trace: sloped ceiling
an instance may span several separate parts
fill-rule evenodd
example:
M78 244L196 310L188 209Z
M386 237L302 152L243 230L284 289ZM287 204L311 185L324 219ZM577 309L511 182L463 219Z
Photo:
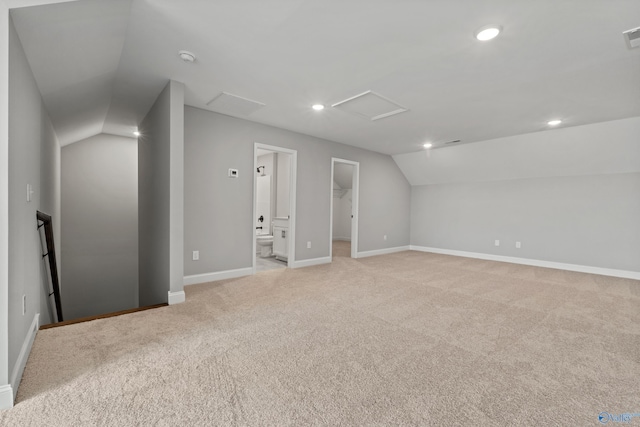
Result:
M347 190L352 188L353 166L349 164L341 163L334 163L334 181L339 187L341 189Z
M441 1L339 0L216 0L80 0L58 4L12 9L13 20L61 142L67 144L101 132L130 136L169 78L186 83L186 104L209 110L207 103L223 91L267 104L243 118L388 154L417 152L427 140L439 147L446 141L461 139L462 144L545 130L548 119L563 118L563 127L640 116L640 49L628 49L621 32L640 25L640 2L636 0ZM408 108L407 112L373 122L330 106L370 89ZM477 29L490 23L503 26L502 35L490 42L479 42L472 36ZM181 48L194 52L198 57L194 64L183 63L176 54ZM328 107L315 113L309 106L320 102Z

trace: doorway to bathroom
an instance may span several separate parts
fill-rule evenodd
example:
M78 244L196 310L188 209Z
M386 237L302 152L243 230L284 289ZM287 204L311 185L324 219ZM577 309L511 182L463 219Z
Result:
M346 257L357 258L358 248L358 224L359 162L336 158L332 158L331 169L331 179L330 210L331 214L330 227L330 257Z
M254 168L253 217L252 227L256 230L253 247L253 269L254 273L262 271L288 267L292 267L295 260L295 214L297 159L297 151L259 143L254 143Z

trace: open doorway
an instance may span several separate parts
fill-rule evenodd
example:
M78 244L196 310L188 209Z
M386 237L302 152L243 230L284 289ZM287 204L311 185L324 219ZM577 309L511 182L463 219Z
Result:
M253 273L280 268L291 267L295 261L295 224L297 151L263 144L254 143L254 172L253 213L252 227L256 230L253 247Z
M331 192L330 248L330 257L346 257L357 258L358 248L358 205L359 183L359 163L352 161L336 158L332 158L331 171Z

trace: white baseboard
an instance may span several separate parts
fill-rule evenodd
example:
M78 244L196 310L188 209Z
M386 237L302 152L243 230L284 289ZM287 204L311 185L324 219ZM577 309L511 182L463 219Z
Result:
M8 385L0 385L0 410L11 409L14 405L14 394L11 385L7 384Z
M234 278L246 276L254 274L254 271L252 267L246 267L248 268L243 268L202 274L186 276L184 277L183 282L184 286L210 282Z
M358 252L356 258L361 258L387 254L405 251L410 250L410 246L406 245L408 246L395 247L369 251Z
M11 386L13 390L13 398L15 399L26 364L39 327L39 318L40 314L36 313L29 330L25 338L16 362L13 369L11 379Z
M173 292L169 291L168 294L168 303L169 305L173 305L185 302L186 298L185 292L183 291Z
M332 240L337 241L344 241L351 242L351 238L349 237L333 237Z
M410 249L417 251L427 252L457 256L480 259L518 264L549 268L615 277L640 280L640 272L628 271L589 266L561 263L549 261L522 258L480 253L462 251L436 248L410 245Z
M331 257L327 256L328 257L323 257L304 260L297 261L297 260L293 262L292 268L300 268L324 264L331 263Z

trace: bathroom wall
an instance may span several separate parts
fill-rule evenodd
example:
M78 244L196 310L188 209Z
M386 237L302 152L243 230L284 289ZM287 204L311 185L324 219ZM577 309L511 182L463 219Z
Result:
M291 155L284 153L277 153L276 189L276 202L275 217L289 217L290 213L290 193L289 189L290 183L290 175Z
M332 197L331 178L331 158L336 157L360 162L360 189L359 248L361 252L409 246L410 186L403 174L390 156L196 108L187 106L185 110L185 199L185 275L204 274L252 267L253 261L254 224L252 198L254 176L254 142L298 150L297 178L296 261L328 258L331 241L329 226L331 216L330 203ZM240 174L236 179L227 177L229 168L237 168ZM200 261L191 261L192 250L200 250ZM311 242L311 248L307 248L307 242ZM382 239L386 233L388 240Z
M271 235L271 223L276 211L276 174L277 164L276 153L269 153L257 156L257 166L264 166L264 176L262 176L262 168L260 173L256 172L257 179L256 196L256 227L263 227L261 231ZM262 215L264 219L261 223L258 219ZM264 190L269 192L267 195L262 194Z

